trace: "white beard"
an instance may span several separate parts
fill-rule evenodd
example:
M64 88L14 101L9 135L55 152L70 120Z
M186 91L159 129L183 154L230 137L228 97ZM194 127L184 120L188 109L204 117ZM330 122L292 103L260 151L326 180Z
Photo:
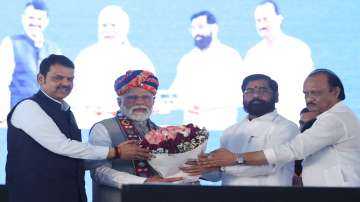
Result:
M132 120L139 121L144 121L148 119L149 119L150 115L151 115L150 110L147 106L143 105L137 105L129 108L127 108L124 106L122 106L121 111L123 114L124 115ZM135 110L139 108L146 109L146 112L142 113L136 112L138 113L134 113Z

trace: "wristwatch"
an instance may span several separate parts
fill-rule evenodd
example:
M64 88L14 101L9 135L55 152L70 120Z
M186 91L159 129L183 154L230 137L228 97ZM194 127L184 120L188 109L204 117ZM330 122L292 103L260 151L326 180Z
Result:
M245 163L245 161L244 157L240 154L236 154L236 163L240 165Z
M245 164L245 160L243 156L241 154L237 154L236 152L235 156L236 154L236 164L239 165ZM221 172L225 172L226 166L221 166L220 169Z

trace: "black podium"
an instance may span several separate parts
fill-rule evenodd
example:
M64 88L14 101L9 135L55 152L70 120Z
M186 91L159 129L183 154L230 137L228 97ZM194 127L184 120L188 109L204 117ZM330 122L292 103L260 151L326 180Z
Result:
M0 202L6 202L8 200L7 191L6 185L1 185L0 183Z
M304 188L290 187L259 187L237 186L193 186L171 185L124 185L122 191L122 202L133 202L137 201L156 202L229 202L233 201L246 202L360 202L360 188L314 188L308 187Z

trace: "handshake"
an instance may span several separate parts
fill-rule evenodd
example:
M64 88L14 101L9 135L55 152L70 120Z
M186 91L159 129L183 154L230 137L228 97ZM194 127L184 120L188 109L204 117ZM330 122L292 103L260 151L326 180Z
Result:
M150 152L150 150L143 148L139 145L139 141L133 140L129 140L109 149L109 153L108 154L107 159L111 159L118 158L125 160L149 160L150 158L154 158L154 157ZM184 179L182 177L178 177L164 178L160 176L153 176L146 179L144 183L169 183L179 181Z
M201 175L208 172L216 170L220 170L221 167L230 166L238 164L239 155L231 152L229 150L222 148L221 148L206 154L204 153L199 154L197 159L192 159L187 161L185 165L180 169L184 172L191 176L194 176Z

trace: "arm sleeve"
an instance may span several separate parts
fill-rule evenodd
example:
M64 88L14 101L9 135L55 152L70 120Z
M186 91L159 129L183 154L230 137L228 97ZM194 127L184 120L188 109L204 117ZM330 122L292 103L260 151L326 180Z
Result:
M269 163L269 165L258 166L238 165L225 167L225 172L235 176L247 177L251 177L263 175L268 175L276 172L284 166L287 162L283 162L281 163ZM296 125L294 124L289 124L284 127L282 127L278 130L274 130L272 133L271 137L266 146L266 147L270 147L273 146L287 142L292 139L295 135L299 133L299 131Z
M129 173L116 170L112 168L112 162L109 160L94 160L86 162L91 167L90 171L92 179L101 184L117 188L121 188L122 184L143 184L146 178L137 176ZM112 146L110 136L106 128L100 123L96 123L90 132L89 141L90 144L109 147Z
M178 94L179 91L182 87L183 81L185 74L183 69L185 68L184 65L185 62L183 61L185 60L184 57L178 62L176 69L176 74L174 79L172 83L169 88L169 91L173 93Z
M334 144L340 140L346 133L344 125L339 118L333 115L329 114L324 116L323 116L316 121L312 127L296 137L288 143L283 144L268 150L264 151L266 157L269 163L290 162L288 161L303 159L308 156L314 153L327 146Z
M234 49L232 52L232 57L229 57L229 61L230 60L228 64L229 68L227 74L228 74L226 80L229 90L232 90L227 92L228 95L231 91L231 99L222 100L218 105L222 107L225 103L225 106L238 107L242 107L243 103L242 93L241 87L245 72L244 71L244 67L242 58L238 52Z
M0 84L0 95L1 99L0 110L0 123L2 122L6 123L6 117L8 113L10 110L10 93L9 86L11 82L12 76L15 66L15 62L13 50L13 46L10 38L9 37L5 37L2 42L0 46L0 70L2 77L1 75Z
M274 165L258 166L252 166L240 165L236 165L234 166L230 166L224 167L224 172L225 172L231 175L242 177L251 177L263 175L268 175L272 173L274 173L281 167L279 166Z
M215 170L217 171L213 171L203 174L201 177L201 179L209 181L216 182L220 180L221 180L222 174L220 170Z
M32 138L42 146L50 151L55 153L61 155L67 156L72 158L87 159L106 159L109 151L109 147L100 146L96 146L67 138L60 130L50 117L45 113L37 103L31 100L25 100L18 105L14 111L11 119L11 123L16 127L24 131ZM27 116L31 113L31 117Z

